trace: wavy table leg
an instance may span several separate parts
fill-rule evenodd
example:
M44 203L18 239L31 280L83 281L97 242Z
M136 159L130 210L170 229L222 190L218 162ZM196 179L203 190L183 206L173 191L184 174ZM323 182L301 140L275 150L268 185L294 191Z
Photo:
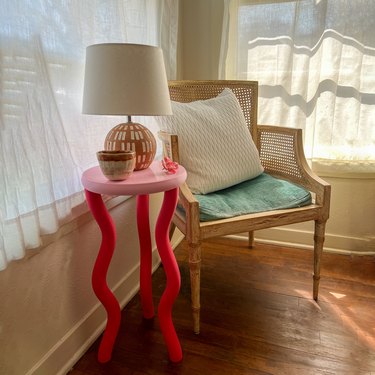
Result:
M96 295L107 311L107 323L100 345L98 355L98 361L102 363L108 362L111 358L113 346L119 329L121 318L121 312L119 304L117 300L107 285L106 278L109 266L114 252L116 237L115 226L103 202L101 195L85 190L86 198L89 207L100 228L102 235L102 240L98 255L92 273L92 286Z
M176 207L178 195L178 188L164 192L164 200L156 223L155 234L156 242L161 260L165 270L167 282L166 283L166 288L161 298L158 309L159 320L162 333L169 353L169 357L172 362L178 362L182 360L182 350L172 320L172 310L173 304L179 292L180 286L180 274L178 266L169 241L169 226Z
M152 296L152 249L149 219L149 195L137 195L137 223L140 248L140 293L144 319L150 319L154 317L154 308Z

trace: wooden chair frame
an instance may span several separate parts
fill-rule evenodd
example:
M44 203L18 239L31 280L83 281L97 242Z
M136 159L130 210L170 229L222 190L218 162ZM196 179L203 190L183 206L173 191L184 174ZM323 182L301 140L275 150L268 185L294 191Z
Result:
M188 242L192 308L194 332L198 334L200 330L200 283L201 261L201 241L213 237L246 232L249 232L249 247L253 247L254 231L256 230L312 220L315 220L314 243L313 288L313 298L317 301L320 276L320 264L325 233L325 225L329 216L330 200L330 185L317 176L310 168L307 163L304 155L301 129L262 125L257 125L258 83L253 81L219 81L169 81L169 87L171 100L181 102L188 102L207 99L217 96L225 88L230 88L235 94L244 113L248 128L258 149L261 161L266 173L276 177L296 183L311 191L314 199L312 204L302 207L249 214L226 219L204 222L200 222L199 215L199 204L185 182L180 188L179 201L185 211L185 216L177 211L173 218L173 223L184 235ZM179 162L178 139L176 135L160 132L159 136L162 141L164 155L169 157L173 160Z

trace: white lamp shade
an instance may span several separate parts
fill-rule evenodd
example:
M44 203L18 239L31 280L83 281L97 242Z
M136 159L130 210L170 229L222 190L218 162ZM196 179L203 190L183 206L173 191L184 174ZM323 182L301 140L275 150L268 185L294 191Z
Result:
M98 44L87 47L85 73L83 101L83 113L87 114L106 115L168 115L172 114L171 106L162 50L154 46L131 44L112 43L108 44Z

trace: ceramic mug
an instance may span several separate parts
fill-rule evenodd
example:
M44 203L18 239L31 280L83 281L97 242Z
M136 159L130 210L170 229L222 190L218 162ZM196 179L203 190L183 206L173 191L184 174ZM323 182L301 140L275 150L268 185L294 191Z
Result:
M104 176L113 181L118 181L127 179L133 172L136 162L136 155L134 151L107 151L97 151L97 158L99 162L100 167Z

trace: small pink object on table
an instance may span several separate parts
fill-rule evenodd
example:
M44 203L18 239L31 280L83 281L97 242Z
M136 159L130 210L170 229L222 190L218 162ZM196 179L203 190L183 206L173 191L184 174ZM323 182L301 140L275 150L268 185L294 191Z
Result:
M169 158L168 157L164 157L162 161L163 170L164 170L168 173L170 173L175 174L177 171L179 166L178 163L174 162Z
M137 221L140 244L141 261L140 272L140 291L143 313L144 317L148 319L154 317L154 309L152 299L151 274L151 243L149 219L149 193L165 192L163 202L157 221L155 229L155 238L159 254L164 267L167 279L166 288L159 303L158 312L161 330L169 353L170 361L177 362L182 359L182 350L172 322L172 307L180 288L180 273L170 244L168 235L170 223L176 207L178 196L178 188L186 179L186 171L180 165L175 174L168 174L164 172L160 161L154 161L149 168L135 172L127 179L123 181L110 181L102 173L99 167L90 168L83 173L82 180L88 205L102 232L102 241L92 275L92 284L94 292L107 311L107 325L99 349L98 360L103 363L108 362L111 358L113 346L120 326L121 314L119 303L107 285L106 280L107 273L114 251L116 240L115 226L102 200L102 194L119 196L120 195L137 195Z

